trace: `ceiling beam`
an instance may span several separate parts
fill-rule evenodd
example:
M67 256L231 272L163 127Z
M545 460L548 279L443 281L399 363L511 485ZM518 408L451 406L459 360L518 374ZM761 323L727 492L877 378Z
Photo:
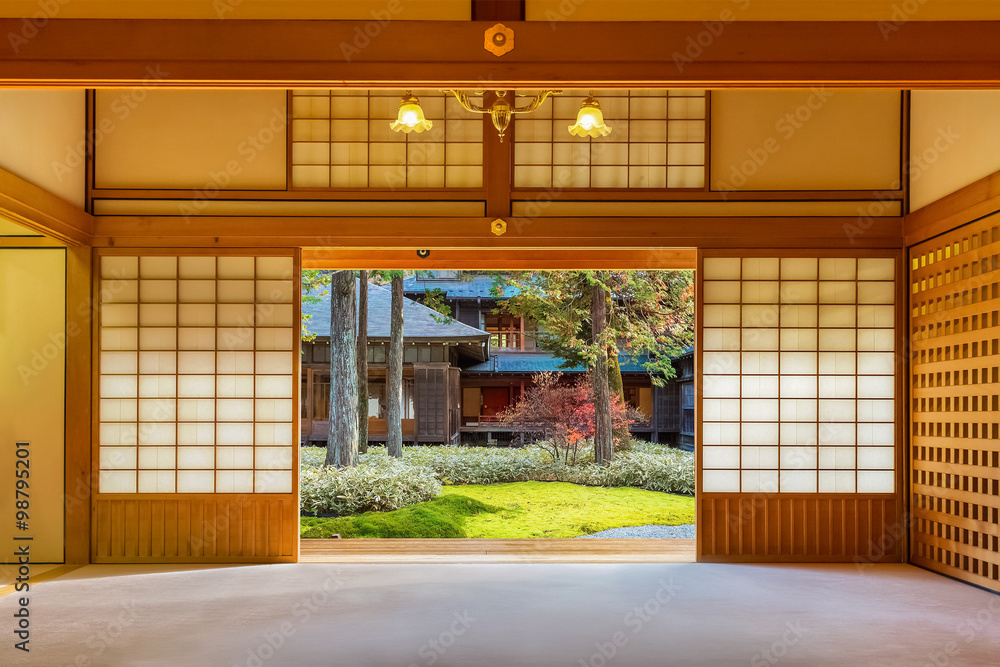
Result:
M0 217L6 218L28 229L70 246L90 245L92 232L94 227L94 218L81 209L8 171L0 169Z
M463 251L470 258L481 252L566 249L638 249L692 247L902 248L902 218L816 217L760 218L736 217L606 218L506 218L507 231L499 237L491 231L492 218L284 217L261 217L97 216L93 241L94 246L151 247L282 247L404 250L414 252L419 249Z
M500 58L484 50L484 32L490 21L436 21L164 20L52 19L28 39L0 41L0 86L61 87L147 86L152 87L438 87L445 85L464 88L599 87L802 87L809 86L921 88L1000 88L1000 21L821 22L633 22L509 21L514 33L514 49ZM25 21L0 18L0 35L20 35Z
M965 224L996 213L1000 210L1000 170L968 185L907 215L904 219L904 233L907 246L916 244Z
M650 269L696 269L697 250L693 248L658 248L615 250L571 250L551 249L535 251L499 249L474 254L461 250L433 250L425 257L419 257L414 250L389 250L370 248L306 248L302 254L302 267L309 269L367 269L376 260L380 269L393 270L463 269L472 270L544 270L585 269L602 270Z

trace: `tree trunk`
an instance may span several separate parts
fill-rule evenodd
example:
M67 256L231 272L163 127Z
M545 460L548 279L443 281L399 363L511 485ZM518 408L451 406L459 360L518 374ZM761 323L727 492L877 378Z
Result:
M356 462L358 450L357 396L356 329L355 277L352 271L335 271L332 276L330 288L331 297L330 362L330 425L325 463L339 468L353 466Z
M612 405L617 400L622 405L626 404L624 388L620 365L618 358L618 351L616 346L608 346L609 386ZM616 442L626 442L630 436L630 429L628 425L615 424L612 420L612 426L613 440Z
M595 454L595 462L601 465L608 465L613 460L613 443L607 345L602 342L607 322L606 292L602 285L596 283L592 286L591 305L592 330L597 349L597 357L592 376L595 406L595 434L594 438Z
M358 413L358 445L360 453L366 453L368 442L368 372L367 351L368 291L368 271L360 271L358 311L357 359Z
M402 377L403 355L403 277L401 271L393 274L391 285L391 309L390 342L387 377L388 407L388 425L387 446L388 454L397 458L402 458Z

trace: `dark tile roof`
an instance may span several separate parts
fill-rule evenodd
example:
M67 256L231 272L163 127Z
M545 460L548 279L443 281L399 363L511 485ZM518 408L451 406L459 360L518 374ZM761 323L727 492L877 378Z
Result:
M431 309L412 300L404 297L404 319L403 336L406 341L421 339L431 340L478 341L488 341L489 333L454 320L442 323L433 319L443 317ZM369 283L368 296L368 323L367 332L370 339L390 339L391 302L391 289L387 286L380 286ZM308 325L309 330L320 336L328 337L330 328L330 296L328 292L318 303L303 303L303 312L311 315Z
M560 368L564 360L547 353L506 353L496 354L486 361L464 368L463 372L534 373L546 371L572 373L584 372L586 368L579 366L568 368ZM627 355L619 354L619 362L623 373L647 373L642 364L647 360L644 355L635 360L631 360Z
M471 299L478 298L489 299L496 298L491 289L494 279L492 275L473 275L470 280L452 279L443 280L411 277L404 280L404 292L408 294L422 294L431 289L438 289L446 293L447 298L454 299ZM517 294L520 290L514 287L505 287L504 296L509 297Z

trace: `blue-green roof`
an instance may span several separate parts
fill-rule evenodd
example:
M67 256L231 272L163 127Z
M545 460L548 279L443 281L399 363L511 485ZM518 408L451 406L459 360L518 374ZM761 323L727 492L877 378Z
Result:
M403 314L404 318L403 337L405 342L415 342L426 340L472 343L469 348L481 348L477 356L481 359L488 355L489 336L487 332L451 319L441 322L443 316L429 308L410 299L404 298ZM368 283L368 338L374 340L388 340L390 336L391 306L391 289L387 286L380 286ZM303 313L311 315L308 325L309 330L322 337L328 337L330 330L330 296L328 292L316 303L302 303Z
M573 373L586 372L586 368L582 366L577 366L570 368L559 368L565 361L547 353L516 352L496 354L486 361L464 368L464 372L516 373L525 374L544 372L556 372ZM635 360L624 354L619 354L619 361L622 373L647 373L643 366L649 358L644 354Z
M428 290L438 289L445 293L446 298L453 299L473 299L477 298L486 299L498 298L492 291L494 277L490 275L473 275L466 280L458 279L441 279L421 277L412 277L404 280L404 292L408 294L423 294ZM509 286L505 288L503 296L508 297L514 296L521 291L517 288Z

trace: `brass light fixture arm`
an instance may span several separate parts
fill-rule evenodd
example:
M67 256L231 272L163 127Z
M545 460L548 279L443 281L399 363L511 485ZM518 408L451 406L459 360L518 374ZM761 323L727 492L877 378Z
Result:
M526 113L531 112L538 108L548 97L562 94L561 90L545 90L540 93L535 95L529 103L525 107L519 108L515 107L511 109L511 113ZM519 97L527 97L527 95L516 95Z
M452 95L453 95L462 107L468 111L478 113L491 113L491 108L487 107L483 107L472 103L469 99L468 93L464 91L450 89L443 91Z

